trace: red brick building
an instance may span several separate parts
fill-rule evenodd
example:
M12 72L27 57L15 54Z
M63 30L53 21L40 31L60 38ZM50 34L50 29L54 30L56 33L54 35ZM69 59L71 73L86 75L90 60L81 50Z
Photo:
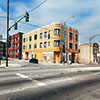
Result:
M21 59L22 57L22 37L23 33L19 32L15 34L10 37L11 41L10 44L10 48L7 50L9 50L8 53L8 57L10 58Z
M6 42L0 41L0 56L4 56L5 58L6 54Z

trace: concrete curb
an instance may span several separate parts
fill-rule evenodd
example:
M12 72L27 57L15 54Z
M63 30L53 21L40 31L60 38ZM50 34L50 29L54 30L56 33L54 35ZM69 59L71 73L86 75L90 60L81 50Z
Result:
M17 64L8 64L8 67L5 66L7 65L3 64L1 66L0 64L0 68L5 68L17 67L21 67L21 65Z
M66 64L60 63L51 63L43 62L39 62L39 64L46 65L56 65L60 66L58 65L63 66L78 66L87 65L85 64L77 64L79 63L68 64L64 63Z

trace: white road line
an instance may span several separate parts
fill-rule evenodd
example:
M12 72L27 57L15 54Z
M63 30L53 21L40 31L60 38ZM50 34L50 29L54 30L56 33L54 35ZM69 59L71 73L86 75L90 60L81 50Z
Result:
M37 85L39 86L43 86L48 85L44 83L38 82Z
M35 82L37 86L36 87L48 85L46 83L40 82L36 80L34 80L31 82Z
M36 74L34 76L38 77L40 76Z
M22 77L20 78L24 78L29 79L29 77L20 73L16 73L16 75Z

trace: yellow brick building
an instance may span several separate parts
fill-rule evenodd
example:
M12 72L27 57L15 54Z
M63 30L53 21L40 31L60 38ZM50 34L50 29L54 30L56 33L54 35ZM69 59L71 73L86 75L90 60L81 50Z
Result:
M23 35L22 43L23 43L22 53L23 55L23 59L27 59L36 58L40 61L49 62L54 62L58 63L61 62L62 56L62 48L63 42L60 41L64 38L63 25L60 23L54 23L49 25L48 25L42 28L40 28L38 29ZM77 53L78 55L78 41L76 41L77 46L76 48L77 50L75 50L75 45L75 43L73 43L74 45L70 46L72 47L72 50L67 47L68 46L69 42L70 41L72 42L76 40L71 40L68 39L69 35L67 35L69 32L67 28L66 27L66 45L67 49L65 50L67 51L66 55L66 59L68 58L67 55L68 57L68 52L70 52ZM77 31L73 30L72 35L73 39L76 37L74 35L75 31L78 36L78 32ZM70 28L69 29L70 31Z

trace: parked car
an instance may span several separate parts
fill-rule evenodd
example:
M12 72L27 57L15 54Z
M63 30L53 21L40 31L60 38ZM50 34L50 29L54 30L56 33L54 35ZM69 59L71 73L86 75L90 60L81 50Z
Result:
M38 64L38 59L34 58L33 58L29 60L30 63L34 63Z

